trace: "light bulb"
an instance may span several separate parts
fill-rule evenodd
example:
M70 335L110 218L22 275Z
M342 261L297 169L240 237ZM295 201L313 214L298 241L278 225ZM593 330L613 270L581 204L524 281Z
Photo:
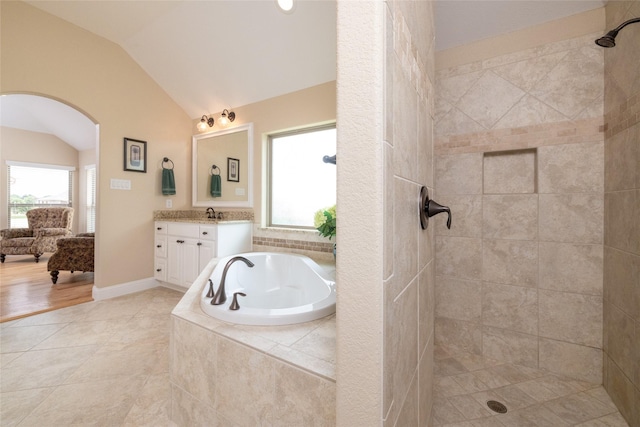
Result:
M290 13L293 11L294 5L294 0L277 0L277 3L281 10L286 13Z
M207 126L207 124L203 117L203 119L197 124L197 129L200 131L205 131Z
M222 113L222 115L219 121L220 126L224 127L228 125L229 122L226 114L224 113Z

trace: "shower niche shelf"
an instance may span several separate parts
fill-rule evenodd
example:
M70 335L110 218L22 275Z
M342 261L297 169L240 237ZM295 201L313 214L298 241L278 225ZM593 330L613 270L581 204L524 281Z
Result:
M483 156L483 194L533 194L537 193L537 149L528 149L494 152L486 152Z

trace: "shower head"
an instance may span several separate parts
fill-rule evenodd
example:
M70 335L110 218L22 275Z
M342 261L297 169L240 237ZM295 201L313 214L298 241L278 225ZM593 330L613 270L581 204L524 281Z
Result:
M618 32L619 31L613 30L611 31L610 31L604 36L596 40L595 43L599 46L606 48L616 47L615 46L615 37L617 36Z
M632 23L640 22L640 18L634 18L624 22L616 28L610 31L605 35L594 42L598 45L602 47L607 48L615 47L615 39L619 31L626 26Z

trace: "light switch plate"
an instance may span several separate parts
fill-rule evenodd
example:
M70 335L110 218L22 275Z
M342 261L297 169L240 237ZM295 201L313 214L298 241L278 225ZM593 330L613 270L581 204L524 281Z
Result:
M111 189L122 190L131 190L131 182L130 180L118 179L113 179L113 177L110 181L110 187Z
M245 189L243 188L236 188L235 191L235 195L240 196L246 195L245 194Z

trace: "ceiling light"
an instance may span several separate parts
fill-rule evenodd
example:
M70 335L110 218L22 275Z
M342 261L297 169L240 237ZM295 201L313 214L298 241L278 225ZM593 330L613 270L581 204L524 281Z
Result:
M205 115L203 115L200 121L197 125L197 127L199 131L205 131L208 125L209 127L213 127L214 123L214 119L212 117L208 117Z
M227 109L224 109L219 120L219 124L223 127L228 125L229 123L234 121L235 119L235 113L231 111L230 113Z
M285 13L293 13L295 5L294 0L277 0L278 7Z

